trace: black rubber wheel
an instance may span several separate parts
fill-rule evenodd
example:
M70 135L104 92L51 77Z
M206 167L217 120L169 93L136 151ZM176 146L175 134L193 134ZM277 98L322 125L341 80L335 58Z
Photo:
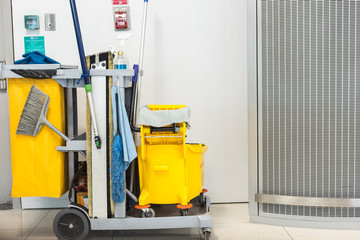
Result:
M142 212L142 217L145 218L155 217L155 211L151 208L149 208L148 211L144 212Z
M56 236L59 240L82 240L86 238L90 230L90 224L88 219L86 215L81 211L76 209L71 208L69 209L65 209L59 212L56 216L53 223L53 229Z
M188 216L188 209L181 209L180 211L180 215L183 216Z

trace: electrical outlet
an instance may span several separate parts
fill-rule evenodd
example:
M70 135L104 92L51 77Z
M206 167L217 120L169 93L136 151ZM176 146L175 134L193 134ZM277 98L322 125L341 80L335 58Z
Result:
M46 13L44 17L45 21L45 30L48 31L56 31L56 21L55 14L51 13Z

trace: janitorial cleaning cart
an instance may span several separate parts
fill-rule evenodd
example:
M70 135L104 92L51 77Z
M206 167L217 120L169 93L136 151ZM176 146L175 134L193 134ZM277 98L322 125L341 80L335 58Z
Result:
M55 166L49 161L41 166L41 171L53 171L54 179L58 178L61 186L55 196L66 190L63 186L67 184L66 174L58 173L56 168L65 168L69 164L69 208L60 211L54 219L53 227L55 235L60 239L85 239L90 230L132 230L186 228L201 228L207 240L211 234L212 220L209 212L211 203L204 187L204 156L208 147L201 143L187 143L186 138L190 120L190 109L184 105L148 105L140 108L140 103L147 9L148 1L144 0L144 12L139 64L132 69L118 63L112 52L105 52L85 57L75 1L70 0L81 64L81 72L77 67L61 65L40 54L40 58L47 64L32 64L0 65L0 78L9 78L9 88L17 97L9 100L12 105L11 115L12 149L17 152L13 157L15 171L19 171L26 157L19 149L23 147L40 148L38 158L52 158L59 164ZM77 111L79 107L86 108L86 133L79 135L77 128L78 116ZM82 106L77 100L77 88L84 88L87 94L86 106ZM29 165L31 176L37 176L35 181L41 181L34 167ZM47 152L46 148L51 144L57 144L56 151ZM116 58L122 58L123 52L115 52ZM20 191L12 194L18 195L27 190L16 187ZM86 161L79 162L79 154L85 157ZM41 188L34 188L39 197ZM27 196L33 194L28 191Z

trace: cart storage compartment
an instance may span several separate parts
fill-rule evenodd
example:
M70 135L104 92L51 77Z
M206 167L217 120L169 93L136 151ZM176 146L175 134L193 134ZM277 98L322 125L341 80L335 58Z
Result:
M182 144L175 145L171 144L161 144L159 145L148 145L146 148L146 153L142 155L141 147L138 147L138 153L140 180L140 184L141 194L139 200L139 205L145 205L150 203L155 204L174 204L179 203L182 205L186 205L194 198L200 194L203 189L204 177L204 154L208 147L201 144L185 144L185 150ZM145 156L144 158L139 156Z
M67 165L65 154L56 150L57 146L64 145L64 141L55 133L47 127L43 127L37 136L16 135L17 126L28 95L33 84L50 96L50 101L47 116L48 120L61 131L65 133L65 114L64 91L62 87L55 81L51 79L43 80L28 79L22 78L20 79L9 79L8 84L10 123L11 154L12 168L12 197L32 197L36 196L43 197L60 197L68 190Z

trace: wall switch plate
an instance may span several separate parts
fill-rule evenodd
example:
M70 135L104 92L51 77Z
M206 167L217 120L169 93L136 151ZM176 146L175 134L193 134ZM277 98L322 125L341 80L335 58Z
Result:
M45 21L45 30L48 31L56 31L56 21L55 14L51 13L46 13L44 17Z
M40 28L39 23L39 16L37 15L25 15L24 18L24 24L26 29L31 30L36 30Z
M0 90L6 90L7 88L7 84L6 79L0 79Z

